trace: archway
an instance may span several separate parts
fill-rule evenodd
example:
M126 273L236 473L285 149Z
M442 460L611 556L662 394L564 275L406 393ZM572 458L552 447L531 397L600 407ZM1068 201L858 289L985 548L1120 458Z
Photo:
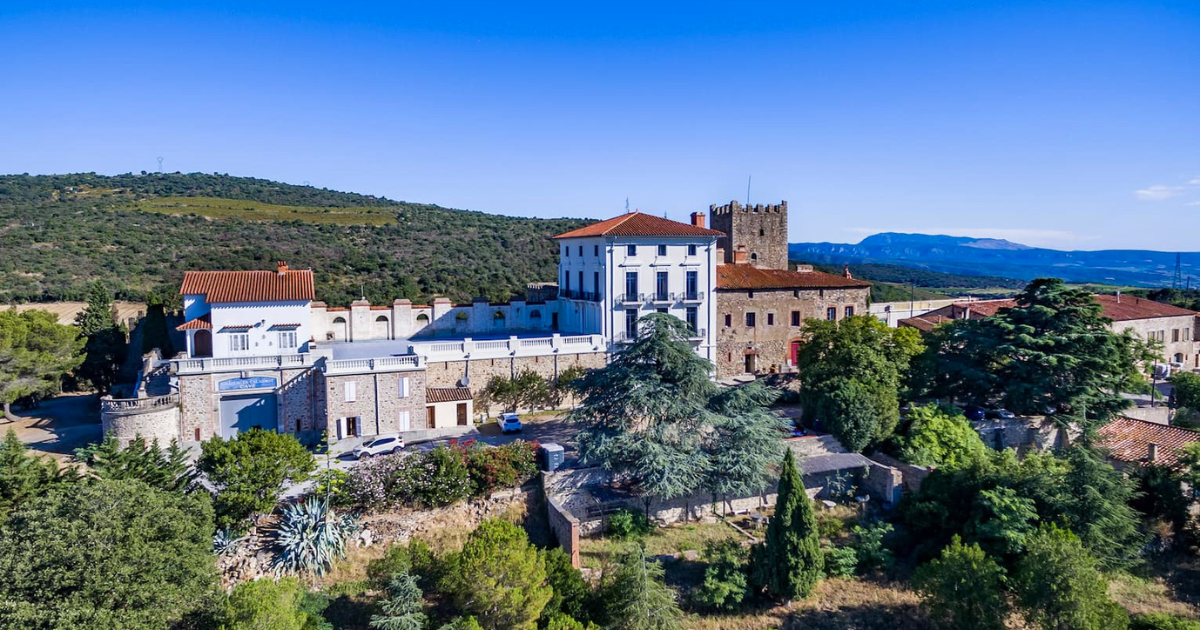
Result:
M212 333L208 330L197 330L193 336L193 357L212 357Z
M381 315L375 318L373 336L378 339L393 339L392 329L388 317Z
M347 321L344 317L338 316L333 319L331 328L332 338L334 340L346 340L348 337Z

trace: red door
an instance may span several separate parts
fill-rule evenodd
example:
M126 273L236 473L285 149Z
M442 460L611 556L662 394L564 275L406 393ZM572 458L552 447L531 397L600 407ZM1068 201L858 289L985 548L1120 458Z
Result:
M790 344L790 360L792 366L796 366L798 362L798 356L801 344L801 341L792 341Z

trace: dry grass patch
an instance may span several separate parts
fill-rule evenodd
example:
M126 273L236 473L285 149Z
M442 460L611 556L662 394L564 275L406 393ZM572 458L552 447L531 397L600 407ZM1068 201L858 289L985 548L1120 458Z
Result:
M692 630L874 630L927 630L931 627L919 608L919 599L916 593L898 584L865 580L849 580L832 578L821 581L813 595L808 599L788 605L736 615L708 615L693 618Z
M1132 614L1164 613L1192 619L1200 619L1200 611L1194 606L1178 600L1170 585L1164 580L1158 577L1146 578L1121 573L1110 576L1109 596Z
M689 551L703 551L708 544L730 540L745 540L744 536L723 522L718 521L714 523L696 523L673 525L656 529L643 539L646 556L668 555ZM602 536L581 540L581 562L584 567L599 568L606 559L611 559L627 550L633 543L629 541L621 541Z

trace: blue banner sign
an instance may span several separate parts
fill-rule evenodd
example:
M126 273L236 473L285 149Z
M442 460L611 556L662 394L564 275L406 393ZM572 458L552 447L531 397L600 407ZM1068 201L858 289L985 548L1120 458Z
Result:
M230 379L218 382L218 391L224 391L270 388L274 389L277 385L277 379L270 377L256 376L254 377Z

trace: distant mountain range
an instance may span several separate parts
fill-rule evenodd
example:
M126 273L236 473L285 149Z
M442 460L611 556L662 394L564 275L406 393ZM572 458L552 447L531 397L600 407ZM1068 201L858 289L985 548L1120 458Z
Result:
M938 272L980 276L996 276L1025 280L1041 277L1059 277L1070 282L1149 287L1170 287L1176 266L1176 253L1141 250L1065 251L1033 247L1000 239L895 233L882 233L867 237L857 244L817 243L794 243L789 245L789 258L828 264L891 264ZM1200 252L1180 253L1183 280L1194 274L1200 282Z

